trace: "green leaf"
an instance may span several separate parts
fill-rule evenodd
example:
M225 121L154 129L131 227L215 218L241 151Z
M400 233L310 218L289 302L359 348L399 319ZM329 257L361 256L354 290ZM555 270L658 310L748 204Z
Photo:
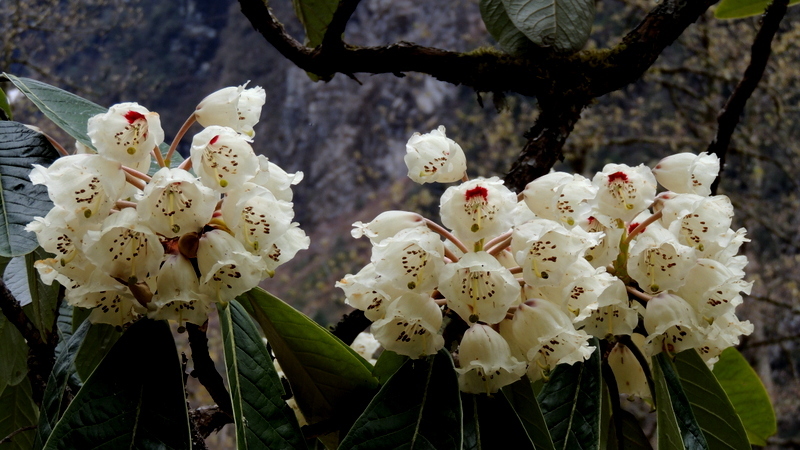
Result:
M7 73L2 74L10 80L41 112L69 135L88 147L95 149L87 132L88 120L95 115L107 113L108 109L81 97L43 82L27 78L17 77ZM184 159L176 152L171 159L170 167L177 167ZM154 158L148 173L153 174L160 168ZM163 143L159 146L162 154L166 154L168 144Z
M589 38L595 14L594 0L501 0L512 24L536 45L543 47L551 47L560 52L573 52L581 49Z
M658 430L658 450L684 449L689 450L708 450L708 445L702 432L695 418L690 404L671 361L666 354L661 353L653 357L653 374L656 387L656 399Z
M0 396L0 433L1 439L22 428L35 426L37 419L37 408L31 397L31 385L29 379L25 378L20 383L14 386L7 386ZM28 450L32 448L35 434L34 429L16 434L10 442L0 445L0 450Z
M385 384L392 375L409 359L407 356L401 355L389 350L384 350L380 355L373 369L372 373L378 380L380 384Z
M637 418L631 413L622 409L618 409L615 413L616 417L609 424L608 437L609 435L608 449L641 450L652 450L649 440L642 429ZM622 423L622 430L623 442L621 446L617 440L614 421L619 419Z
M709 449L714 450L732 449L743 450L751 450L746 432L740 420L726 394L711 371L695 349L689 349L678 354L674 361L682 387L688 399L697 422L705 436Z
M763 14L773 0L722 0L716 8L714 14L717 19L733 19L746 17ZM790 0L789 6L800 3L800 0Z
M303 26L306 34L305 45L312 48L318 46L321 42L328 27L339 4L339 0L292 0L296 15Z
M463 450L476 450L494 448L501 442L514 442L513 449L536 449L520 419L502 391L492 396L461 393L463 412Z
M777 431L776 417L768 394L759 377L738 350L732 347L723 351L718 362L714 365L713 373L732 404L743 424L751 444L764 446L768 437L774 435Z
M24 311L37 329L45 333L51 333L56 316L55 311L58 302L59 286L56 282L51 285L44 284L33 266L36 260L48 258L50 256L39 247L33 252L25 256L12 258L6 269L3 278L9 290L20 303Z
M264 449L277 448L307 449L305 441L294 413L283 398L285 394L280 378L274 368L273 362L254 323L242 306L235 300L226 306L218 306L223 340L224 354L236 428L237 449Z
M515 411L525 428L530 439L535 446L536 450L555 450L548 428L538 402L534 393L530 382L526 375L523 378L512 384L502 388L503 393L508 401Z
M0 88L0 109L4 112L7 119L4 120L12 120L13 118L12 111L6 95L4 91Z
M372 400L341 443L340 449L379 450L401 446L408 449L447 449L460 450L462 443L462 410L457 378L451 357L446 350L441 350L436 354L420 360L408 360L387 382Z
M378 381L372 375L372 366L347 345L303 314L260 288L257 287L236 298L254 319L259 323L275 354L289 382L300 409L311 424L333 418L339 419L349 414L357 415L377 387Z
M47 439L61 415L61 408L64 395L70 378L75 371L74 360L79 347L91 325L87 319L78 329L65 344L55 362L47 382L40 411L39 423L37 428L36 447L40 448Z
M555 448L559 450L577 448L587 450L599 448L601 409L601 374L599 348L597 340L593 338L593 345L597 348L588 360L571 365L561 364L551 373L549 381L544 386L538 397L539 404L550 431Z
M122 332L109 324L97 323L92 324L75 357L75 365L77 373L81 380L86 381L95 369L109 352L121 336Z
M17 385L25 378L28 372L27 361L28 347L24 338L13 324L0 311L0 363L0 393L6 385Z
M515 27L508 15L503 4L502 0L480 0L480 9L481 15L487 29L491 35L507 53L514 55L520 55L532 50L536 46L520 30Z
M191 442L186 401L184 396L183 373L168 323L142 319L129 328L85 383L54 428L44 448L48 450L55 449L102 449L141 448L190 449Z
M88 119L97 114L107 113L107 109L88 100L48 84L32 79L17 77L11 74L3 73L42 113L73 138L90 148L94 148L87 133L87 127Z
M0 206L2 214L0 221L0 256L20 256L29 253L39 246L34 234L23 229L36 216L45 216L52 206L45 186L32 184L28 176L34 164L48 165L58 158L58 153L41 133L32 130L20 123L8 121L0 121Z

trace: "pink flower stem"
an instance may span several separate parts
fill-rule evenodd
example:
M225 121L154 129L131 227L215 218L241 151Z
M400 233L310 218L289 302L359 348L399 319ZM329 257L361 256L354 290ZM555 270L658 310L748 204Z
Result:
M116 207L121 210L121 209L126 208L135 208L137 207L137 203L129 201L121 200L117 200L116 203Z
M150 182L152 178L148 175L139 171L126 166L122 166L122 170L134 177L144 181L145 182Z
M459 260L459 258L450 250L446 248L445 249L445 257L451 261L449 262L458 262Z
M440 225L426 218L425 217L425 222L428 228L447 239L451 241L460 250L464 253L470 253L466 246L446 229Z
M126 181L141 190L144 190L146 183L140 179L125 171L125 173Z
M167 167L167 165L163 156L158 146L154 146L156 147L151 151L151 153L155 158L160 168L161 167Z
M509 272L513 274L518 274L523 272L523 268L518 266L510 269L509 268Z
M512 239L511 235L507 237L507 238L502 241L499 242L495 247L488 250L488 253L492 255L492 256L496 256L510 246Z
M627 292L637 298L646 302L652 299L653 297L640 291L637 289L630 286L626 286L626 288Z
M186 120L182 126L179 130L172 142L167 153L164 158L166 161L170 161L172 156L175 151L177 147L179 142L196 120L195 114L193 112Z
M69 156L70 154L62 145L46 133L40 131L43 136L49 141L58 152L61 156Z
M649 225L660 219L663 216L662 211L659 211L654 214L636 226L629 234L625 240L623 244L625 245L629 244L634 237L642 232Z
M192 162L191 158L186 158L184 161L179 164L178 168L181 169L186 170L186 171L190 170L192 166Z
M511 236L512 232L513 231L510 231L489 240L485 245L485 248L489 249L490 248L499 242L500 242Z

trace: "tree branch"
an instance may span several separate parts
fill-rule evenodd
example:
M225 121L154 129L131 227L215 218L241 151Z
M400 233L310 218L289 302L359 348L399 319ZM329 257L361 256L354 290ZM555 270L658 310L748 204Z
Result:
M717 118L718 128L716 136L706 151L711 154L716 154L720 159L720 174L711 186L712 194L716 194L720 181L732 135L744 110L746 103L756 88L762 77L771 53L771 43L787 10L788 0L773 0L766 10L761 22L761 26L753 42L751 49L751 60L745 71L743 76L726 102Z
M220 431L226 424L233 423L233 420L229 414L224 411L218 406L205 406L190 410L189 414L190 418L195 425L197 431L203 438L207 438L211 433Z
M232 417L233 411L230 396L224 384L222 377L216 369L214 362L209 355L208 346L208 341L205 326L201 327L187 322L186 327L188 335L190 347L192 351L192 359L194 368L190 375L194 377L204 386L221 410Z

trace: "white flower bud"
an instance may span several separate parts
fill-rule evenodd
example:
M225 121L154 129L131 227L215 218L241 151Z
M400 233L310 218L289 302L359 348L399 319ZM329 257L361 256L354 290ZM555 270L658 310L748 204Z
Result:
M259 120L262 108L266 100L265 91L260 87L245 89L245 85L234 87L227 87L219 90L207 96L199 103L195 112L196 119L202 126L207 127L214 125L228 127L252 137L254 134L253 127Z
M476 324L465 332L459 347L459 363L460 367L456 369L459 375L459 385L462 392L493 394L504 386L511 384L520 379L526 373L526 362L518 360L512 356L510 347L504 338L489 326Z
M720 170L720 161L716 155L704 152L697 155L690 153L680 153L668 156L659 162L652 171L658 182L668 190L678 193L690 193L705 196L711 195L711 187Z
M402 211L385 211L366 224L360 221L353 223L353 229L350 234L355 238L359 238L363 236L367 236L373 245L378 244L386 238L394 236L398 232L404 229L425 225L424 218L418 214L412 212Z
M406 153L404 160L408 169L408 176L414 181L421 184L432 182L448 183L457 181L462 179L466 171L466 159L463 151L459 145L445 136L445 127L441 125L438 129L423 135L415 132L406 145Z

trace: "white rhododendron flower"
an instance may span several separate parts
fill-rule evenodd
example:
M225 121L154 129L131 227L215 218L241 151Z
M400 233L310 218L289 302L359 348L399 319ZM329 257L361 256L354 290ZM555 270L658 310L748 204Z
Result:
M192 231L197 232L210 220L220 196L211 189L199 183L198 179L185 170L165 168L156 172L141 195L137 207L140 220L154 231L166 237L175 237Z
M517 205L516 195L507 188L499 178L494 177L487 179L475 179L447 189L441 198L440 205L442 223L452 230L456 237L471 243L478 240L498 235L507 231L511 228L513 219L511 213Z
M164 141L164 132L161 126L159 115L135 103L121 103L111 107L107 113L96 115L88 120L87 133L96 149L98 154L111 160L117 161L127 166L132 166L146 159L155 148Z
M336 287L343 289L346 297L345 303L357 309L364 311L365 316L373 322L383 318L389 304L406 291L396 288L391 281L384 278L375 271L374 264L370 263L355 275L349 274L336 283Z
M560 172L553 172L537 179L528 184L523 192L525 201L528 207L540 218L554 220L569 228L590 215L591 207L589 201L595 197L598 188L592 184L590 180L578 174L571 175Z
M485 252L466 253L458 262L445 265L440 272L439 281L439 290L447 300L447 305L457 313L469 324L475 323L479 321L491 324L498 323L505 318L508 308L519 298L520 286L514 276L507 268L503 267L497 259Z
M444 263L444 246L439 235L426 228L415 227L402 230L393 236L384 240L379 244L373 247L372 259L376 272L387 279L392 281L398 289L406 289L418 292L430 290L436 285L438 278L438 273Z
M696 257L694 250L690 247L680 244L675 236L655 222L640 234L630 251L627 267L628 273L646 293L653 294L667 290L676 290L684 284L686 275L692 267Z
M235 111L237 129L211 125L195 137L191 158L175 168L166 168L170 156L153 153L164 138L157 115L132 102L113 106L107 112L91 118L87 128L97 151L77 144L78 153L60 158L49 167L35 166L29 175L34 184L45 184L54 206L45 217L36 217L25 227L53 257L34 262L43 283L64 285L67 304L92 309L90 320L123 327L143 317L203 325L214 302L226 302L251 289L309 245L309 239L293 220L292 187L302 179L302 174L289 174L263 157L256 157L245 134L251 134L263 101L263 89L241 91ZM226 113L213 110L225 107L210 100L204 104L200 115L209 117ZM151 161L156 161L161 168L149 176ZM176 139L183 137L187 124Z
M658 182L667 189L676 193L690 193L705 196L711 195L711 187L720 170L720 161L717 155L704 152L697 155L690 153L680 153L668 156L660 161L652 170Z
M203 127L218 126L229 127L250 137L254 136L253 126L258 122L262 108L266 101L266 93L261 87L257 87L245 89L247 82L244 86L232 87L227 87L219 90L205 97L198 105L195 112L195 118Z
M97 222L102 221L109 213L125 185L125 177L119 162L109 160L99 155L86 154L66 156L58 159L48 168L34 164L29 177L34 184L44 184L48 189L48 195L55 205L64 209L70 214Z
M661 293L649 301L644 315L644 324L649 333L646 342L646 350L651 356L664 351L675 354L690 348L696 348L702 344L702 333L696 312L682 297L668 293Z
M656 180L649 168L641 165L635 167L619 164L607 164L602 171L595 175L592 182L598 189L594 202L596 210L605 215L618 218L624 221L628 221L650 206L656 195Z
M255 176L259 169L259 161L247 139L229 127L210 126L194 136L191 149L191 160L193 168L204 185L221 192L227 192L241 185Z
M404 158L405 163L408 168L408 177L419 184L431 182L447 183L461 180L466 172L466 159L463 151L459 145L445 136L445 127L441 126L427 134L414 133L406 145L406 154Z
M402 295L390 305L383 319L374 322L372 326L372 333L385 349L414 358L435 353L444 346L444 338L437 332L442 323L441 310L427 294L408 293Z
M355 239L364 236L368 237L373 244L378 244L386 238L393 236L403 229L425 225L423 217L415 213L404 211L385 211L366 224L360 221L353 223L353 230L351 230L351 234Z
M510 346L503 337L489 326L476 324L465 332L460 344L459 355L459 363L460 367L456 369L459 375L459 385L462 392L493 394L501 388L518 380L526 373L526 362L517 360L511 353Z

